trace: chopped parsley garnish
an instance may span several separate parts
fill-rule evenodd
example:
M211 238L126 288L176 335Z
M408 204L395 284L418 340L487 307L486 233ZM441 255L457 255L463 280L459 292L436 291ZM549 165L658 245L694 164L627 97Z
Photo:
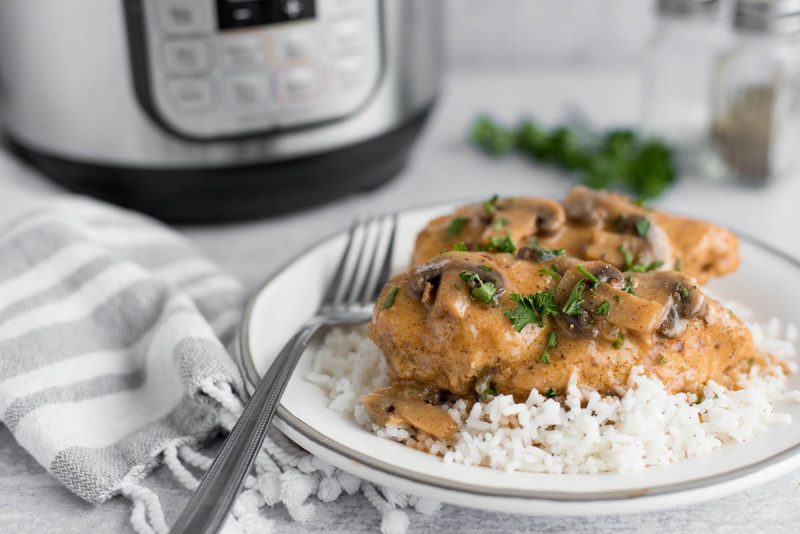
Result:
M556 266L554 265L547 266L549 267L539 269L538 271L540 274L548 276L552 278L557 281L561 279L561 276Z
M460 234L469 220L468 218L464 217L455 217L450 223L447 228L447 232L450 236L454 236Z
M665 356L659 354L658 363L662 365L666 363L667 360L666 360Z
M399 287L394 287L389 293L386 298L383 305L383 309L387 309L391 308L394 303L396 297L399 290Z
M524 296L514 292L509 298L517 304L514 310L507 310L503 313L511 322L515 330L519 332L528 325L532 323L540 327L544 326L542 318L537 309L532 295L528 296Z
M622 290L632 295L636 294L633 286L633 282L630 276L626 276L624 282Z
M460 278L466 282L471 289L470 293L473 297L482 302L488 304L493 303L496 290L495 284L491 282L484 282L477 274L464 271L460 272Z
M624 337L622 333L618 333L616 337L614 339L612 343L613 348L615 349L619 349L623 346L624 342Z
M548 249L543 247L537 246L533 246L533 258L537 261L542 262L547 261L556 257L565 256L565 249Z
M509 220L505 218L501 218L499 219L494 221L491 225L492 229L498 230L511 223L510 222Z
M689 296L689 292L687 288L681 284L679 284L676 288L677 291L682 299L687 299Z
M558 396L559 394L560 393L556 390L552 388L548 388L544 393L545 397L551 399Z
M499 198L498 194L494 194L488 201L483 201L483 207L487 215L491 216L495 214L497 210L497 205Z
M500 237L496 236L490 237L487 249L490 252L510 253L512 254L516 252L516 245L509 235Z
M635 221L635 229L637 234L642 237L646 237L650 228L650 222L647 218L643 218Z
M526 326L531 323L540 327L544 327L544 320L549 316L554 316L559 313L557 307L554 302L554 298L556 287L549 290L541 291L535 294L526 296L515 293L511 294L509 298L517 304L515 310L507 310L503 313L510 321L518 333Z
M545 350L542 353L539 359L540 363L550 363L551 357L548 351L553 348L557 345L557 335L555 331L551 331L548 336Z
M650 263L647 268L647 271L655 271L662 267L664 263L665 262L656 260Z
M583 295L586 285L587 279L583 278L576 283L561 311L566 315L577 315L581 313L583 301Z
M479 396L481 401L488 401L497 396L497 392L491 385L491 377L489 374L485 374L477 379L475 385L475 391Z
M599 279L585 268L581 265L576 265L576 269L587 279L591 282L593 286L595 286L600 283Z
M596 315L605 316L607 316L609 312L610 305L608 301L604 301L596 308L595 313Z
M480 269L489 272L494 272L493 269L485 265L482 264L477 267Z
M465 252L469 250L467 246L464 242L458 242L460 243L455 243L452 247L451 251L456 251Z
M623 270L628 272L634 265L634 258L632 253L622 245L619 247L619 251L623 256L624 261Z

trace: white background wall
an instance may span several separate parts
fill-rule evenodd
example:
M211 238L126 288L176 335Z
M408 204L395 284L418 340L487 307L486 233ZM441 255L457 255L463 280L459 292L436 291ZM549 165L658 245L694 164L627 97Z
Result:
M634 62L638 59L654 28L654 0L443 0L446 23L446 43L450 65L455 66L497 64L582 66L586 64Z

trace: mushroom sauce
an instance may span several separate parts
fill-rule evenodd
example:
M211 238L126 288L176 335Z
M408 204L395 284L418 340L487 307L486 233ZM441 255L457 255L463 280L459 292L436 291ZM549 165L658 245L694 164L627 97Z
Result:
M533 388L550 397L560 397L574 371L581 385L604 394L623 394L632 367L641 366L672 392L698 392L709 379L728 387L736 387L736 377L756 363L771 363L771 357L756 351L748 328L731 312L703 293L698 284L735 270L739 262L737 237L725 229L708 223L644 209L623 196L576 187L562 203L540 198L494 198L482 204L461 207L450 215L434 219L417 237L412 269L391 279L381 292L368 332L387 360L392 384L363 397L366 410L375 424L407 427L447 440L457 429L450 416L433 405L454 397L484 400L498 394L511 394L523 402Z

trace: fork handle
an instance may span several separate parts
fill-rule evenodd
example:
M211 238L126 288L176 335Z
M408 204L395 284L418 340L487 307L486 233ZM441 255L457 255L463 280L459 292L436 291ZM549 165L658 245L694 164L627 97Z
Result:
M171 530L171 534L215 534L223 523L260 449L289 378L305 348L323 323L313 322L306 325L287 343L260 382L237 422L193 495Z

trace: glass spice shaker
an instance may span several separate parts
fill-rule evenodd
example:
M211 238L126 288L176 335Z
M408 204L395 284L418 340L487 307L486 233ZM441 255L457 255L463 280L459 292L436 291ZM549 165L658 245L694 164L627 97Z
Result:
M730 35L727 2L719 0L659 0L657 4L658 21L656 30L645 55L642 110L642 128L645 134L656 137L668 143L675 149L681 171L691 173L698 172L698 165L706 150L710 117L709 93L714 62L718 54L730 44Z
M737 0L734 12L734 27L738 36L737 43L719 57L712 86L712 117L711 134L714 152L723 176L734 178L757 184L765 184L794 170L800 139L800 83L800 0Z

